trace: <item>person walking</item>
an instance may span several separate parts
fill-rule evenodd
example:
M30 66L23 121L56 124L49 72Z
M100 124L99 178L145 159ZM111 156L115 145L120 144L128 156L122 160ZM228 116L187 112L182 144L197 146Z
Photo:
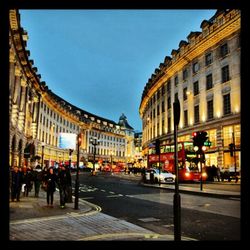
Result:
M60 207L63 208L65 207L65 205L67 198L67 190L66 192L67 184L67 175L66 171L65 166L61 166L59 169L58 174L57 184L58 184L60 199Z
M66 170L66 177L67 181L66 188L67 197L66 199L66 203L70 203L74 202L72 200L72 182L71 175L71 171L69 167L67 167Z
M17 166L15 166L11 173L11 198L12 202L16 200L16 201L20 201L20 195L22 183L22 174L19 170Z
M47 196L46 195L47 202L47 206L53 208L54 194L54 193L56 189L56 185L57 177L52 166L51 168L50 166L48 174L44 176L44 180L47 186L46 190Z
M24 189L24 196L28 197L29 193L30 192L31 192L33 185L33 178L32 169L29 167L24 166L23 169L23 184L25 184Z
M37 165L35 169L33 171L33 176L35 191L35 197L39 197L39 193L42 180L42 170L40 166L41 165Z

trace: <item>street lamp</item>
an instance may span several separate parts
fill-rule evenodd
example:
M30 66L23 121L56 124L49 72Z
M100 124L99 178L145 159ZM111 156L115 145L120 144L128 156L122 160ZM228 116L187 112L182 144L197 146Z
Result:
M67 187L68 197L68 202L70 203L74 202L72 200L72 190L71 175L71 168L72 154L73 150L71 149L69 149L69 167L67 171L68 171L70 178L70 183Z
M92 175L95 175L95 159L96 151L96 147L99 143L99 140L97 138L93 137L94 138L90 138L90 143L94 146L93 157L93 170Z
M44 148L45 144L46 143L42 142L42 158L41 162L42 160L41 165L42 170L43 169L44 159Z
M113 161L113 152L112 150L110 154L111 158L111 163L110 172L112 175L112 171Z
M80 207L78 206L79 200L79 166L80 152L81 138L81 134L78 135L77 146L77 170L76 174L75 187L75 207L73 208L77 209Z

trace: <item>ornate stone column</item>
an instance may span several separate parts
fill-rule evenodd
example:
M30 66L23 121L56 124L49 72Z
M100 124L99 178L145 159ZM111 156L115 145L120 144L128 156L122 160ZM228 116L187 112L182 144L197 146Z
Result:
M21 96L19 106L19 110L18 123L18 127L21 132L24 132L25 118L25 112L26 104L25 106L26 100L26 90L27 84L24 78L21 78Z
M32 123L31 127L32 133L32 137L35 139L37 136L37 125L38 117L38 113L39 107L38 109L39 102L39 98L35 95L33 96L32 105Z
M13 126L15 127L19 124L17 124L18 119L19 105L18 105L20 97L19 98L20 88L20 82L21 72L20 68L16 67L15 68L15 80L13 88L14 88L13 92L12 101L11 121Z

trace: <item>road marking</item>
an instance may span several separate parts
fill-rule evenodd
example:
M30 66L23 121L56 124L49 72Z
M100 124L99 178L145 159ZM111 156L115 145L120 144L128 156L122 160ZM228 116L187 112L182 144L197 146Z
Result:
M153 217L147 217L149 218L145 218L137 219L144 222L151 222L155 221L159 221L161 220Z
M115 195L109 195L106 197L111 198L124 196L121 194L117 194Z
M120 238L132 237L136 237L151 238L158 238L159 236L159 234L154 234L136 233L115 233L111 234L107 234L95 235L87 237L83 237L78 240L89 241L101 239L110 238L114 239L115 237Z

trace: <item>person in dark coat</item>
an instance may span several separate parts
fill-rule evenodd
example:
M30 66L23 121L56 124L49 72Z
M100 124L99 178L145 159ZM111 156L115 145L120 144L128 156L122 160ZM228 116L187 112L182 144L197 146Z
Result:
M20 195L22 183L22 172L20 171L19 170L17 166L15 166L11 173L11 200L14 201L20 201Z
M59 190L60 198L60 207L63 208L65 207L65 205L67 198L67 175L66 170L64 166L62 166L59 168L57 182Z
M66 171L67 182L66 189L67 197L66 199L66 203L70 203L74 202L72 200L72 182L70 168L68 167L67 166Z
M28 197L29 193L30 192L31 192L33 185L33 174L31 168L29 167L24 166L23 169L23 184L25 184L24 196Z
M41 165L37 165L35 169L33 171L33 176L35 191L35 197L39 197L40 185L41 187L42 179L42 170L40 166Z
M47 205L51 207L53 207L54 195L55 190L56 192L56 187L57 177L55 173L53 167L50 167L47 175L44 176L46 184L47 184L47 188L46 193L47 191L47 198L46 196L47 201Z

